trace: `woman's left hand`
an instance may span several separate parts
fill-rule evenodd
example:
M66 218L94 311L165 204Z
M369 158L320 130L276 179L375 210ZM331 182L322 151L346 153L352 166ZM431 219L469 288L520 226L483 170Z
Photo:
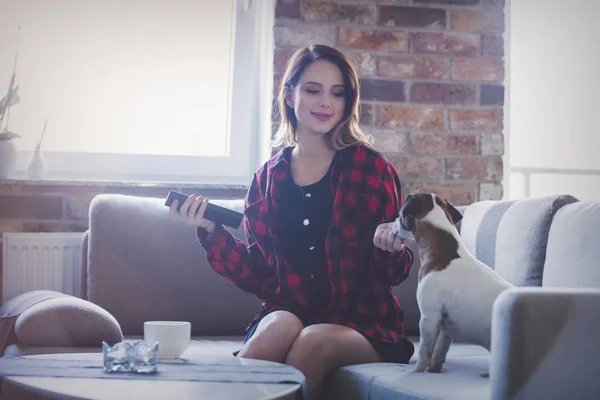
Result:
M379 225L376 230L373 241L374 245L378 248L388 252L399 251L403 249L404 245L401 239L392 233L392 230L391 230L393 222L387 222Z

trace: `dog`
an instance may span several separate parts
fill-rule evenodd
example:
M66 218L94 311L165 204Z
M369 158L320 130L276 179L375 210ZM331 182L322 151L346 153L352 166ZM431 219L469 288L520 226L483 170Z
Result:
M513 286L485 264L476 259L466 248L455 226L464 216L449 202L438 195L427 193L418 193L407 197L400 211L400 215L392 225L392 233L408 242L414 241L419 248L421 265L418 272L417 301L421 314L419 326L421 338L415 372L441 372L446 355L453 340L477 344L490 351L492 307L495 300L501 292Z

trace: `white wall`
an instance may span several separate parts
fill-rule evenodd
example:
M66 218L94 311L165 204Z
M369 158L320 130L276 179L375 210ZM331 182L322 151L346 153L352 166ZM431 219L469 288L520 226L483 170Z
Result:
M506 47L509 73L507 103L507 154L508 180L505 184L505 196L509 199L567 193L584 200L600 199L600 40L600 25L597 20L600 13L600 0L575 0L555 2L544 0L514 0L509 2Z

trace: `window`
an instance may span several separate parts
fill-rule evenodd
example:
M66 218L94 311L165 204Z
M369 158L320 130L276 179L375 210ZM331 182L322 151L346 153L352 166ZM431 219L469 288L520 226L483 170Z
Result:
M272 83L272 36L274 1L223 0L4 0L0 17L0 88L8 86L18 41L17 81L21 102L11 109L10 129L23 137L15 141L19 149L18 173L24 175L27 161L42 131L46 117L48 122L42 146L48 166L49 178L101 180L105 179L187 181L221 181L246 184L254 171L268 156Z

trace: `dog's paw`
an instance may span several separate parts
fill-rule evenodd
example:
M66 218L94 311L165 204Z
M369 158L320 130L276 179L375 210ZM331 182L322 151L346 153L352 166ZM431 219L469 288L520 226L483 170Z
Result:
M441 373L443 365L442 363L435 363L437 364L432 364L427 370L428 372L435 373Z
M424 364L420 364L418 362L413 372L420 373L424 373L428 367L428 366Z

